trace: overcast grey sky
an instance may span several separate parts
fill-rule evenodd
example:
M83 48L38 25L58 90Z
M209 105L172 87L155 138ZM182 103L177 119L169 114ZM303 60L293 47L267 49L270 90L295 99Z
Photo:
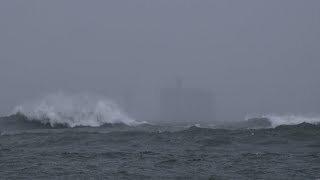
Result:
M198 0L136 0L132 1L104 0L27 0L1 0L0 5L0 113L7 113L16 105L24 101L47 93L60 91L97 93L117 100L128 87L133 90L136 116L151 119L157 112L159 88L171 86L176 75L184 77L186 87L197 87L212 88L216 96L216 116L221 120L242 119L245 113L320 113L320 0Z

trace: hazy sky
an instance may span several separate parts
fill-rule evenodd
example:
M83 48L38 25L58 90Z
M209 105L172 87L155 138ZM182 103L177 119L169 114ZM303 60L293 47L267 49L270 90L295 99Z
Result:
M22 102L48 93L60 91L72 93L85 92L109 96L119 101L126 90L130 88L134 96L134 110L137 118L153 118L158 111L157 107L160 88L172 86L177 75L184 77L184 87L212 88L216 96L216 116L221 120L242 119L245 113L320 113L320 0L314 0L192 0L133 0L122 1L116 0L53 0L49 1L43 0L1 0L0 5L0 113L7 113L16 105Z

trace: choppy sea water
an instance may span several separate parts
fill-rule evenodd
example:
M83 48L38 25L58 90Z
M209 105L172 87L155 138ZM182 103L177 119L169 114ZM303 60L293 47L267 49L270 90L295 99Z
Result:
M315 179L320 178L320 126L307 123L292 125L284 125L273 128L254 129L240 128L225 129L217 128L181 127L150 125L145 124L134 126L129 126L122 124L111 124L99 127L86 127L66 128L57 126L53 128L48 125L27 121L18 115L0 119L0 175L0 179L298 179Z

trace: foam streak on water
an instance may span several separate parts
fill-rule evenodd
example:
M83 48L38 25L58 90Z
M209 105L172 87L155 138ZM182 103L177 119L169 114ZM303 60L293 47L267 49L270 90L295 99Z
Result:
M130 118L113 102L107 99L95 96L84 94L71 95L67 95L62 93L53 94L46 96L42 99L26 103L16 107L13 113L19 113L25 115L29 120L38 121L45 124L49 124L53 127L57 125L65 125L70 127L83 126L88 126L97 127L109 123L123 123L127 125L136 125L140 124L140 123Z

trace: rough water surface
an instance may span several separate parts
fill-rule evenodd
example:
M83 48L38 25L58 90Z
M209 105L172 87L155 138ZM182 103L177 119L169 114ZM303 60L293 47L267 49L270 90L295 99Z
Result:
M215 129L192 127L185 128L142 124L137 126L128 126L124 124L111 124L98 127L80 127L74 128L54 127L31 121L26 121L23 116L18 115L0 119L0 168L0 179L7 179L315 179L320 178L320 126L306 123L294 125L284 125L266 129Z

